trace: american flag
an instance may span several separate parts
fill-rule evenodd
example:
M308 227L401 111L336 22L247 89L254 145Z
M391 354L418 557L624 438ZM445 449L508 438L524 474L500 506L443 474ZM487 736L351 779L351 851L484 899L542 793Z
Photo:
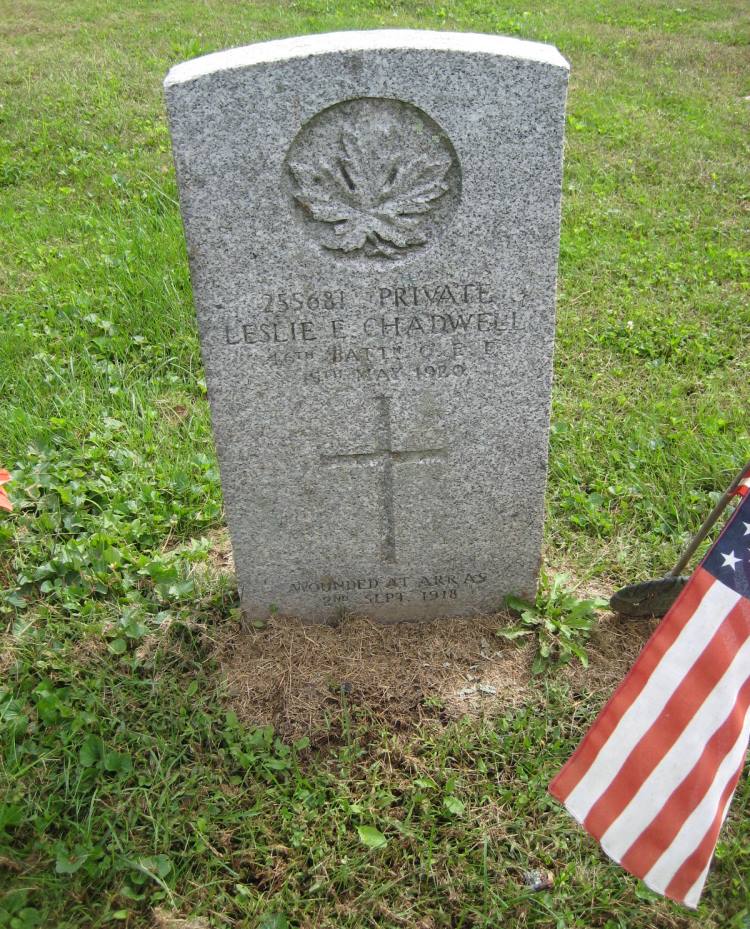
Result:
M721 827L742 771L750 733L750 475L746 474L737 491L742 498L729 522L639 656L632 669L593 724L578 748L550 785L550 791L618 863L645 882L653 890L693 908L697 907Z

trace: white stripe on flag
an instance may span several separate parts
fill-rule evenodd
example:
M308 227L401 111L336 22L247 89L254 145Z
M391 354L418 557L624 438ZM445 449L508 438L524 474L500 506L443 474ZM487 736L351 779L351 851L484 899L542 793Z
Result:
M565 801L566 808L582 823L592 807L610 784L635 746L649 729L727 615L740 599L739 595L718 580L711 585L692 616L653 671L646 684L622 717L589 768Z
M713 851L712 851L703 870L690 889L685 895L684 900L686 905L693 908L697 908L703 888L713 860ZM726 819L733 799L734 791L727 799L721 818L720 830Z
M684 898L685 905L694 909L698 906L702 890L704 885L711 865L713 856L709 856L708 862L699 877ZM724 819L729 809L729 804L727 804L724 815Z
M727 785L735 775L744 757L750 735L750 710L745 717L742 731L729 752L721 762L711 786L701 801L686 820L673 841L653 866L644 878L644 882L651 888L662 894L680 867L701 842L716 817L721 796ZM725 817L732 798L728 798L724 811ZM702 888L701 882L697 888L696 903ZM690 894L696 889L697 881L691 889Z
M601 838L601 845L610 856L619 861L662 808L672 793L692 770L712 735L725 721L735 704L738 692L750 673L750 638L737 653L724 674L668 752L655 768L626 807Z
M708 860L704 868L690 889L685 895L684 900L686 905L693 908L697 908L703 888L713 860L713 849L708 856ZM732 794L728 797L721 815L720 831L728 815L735 791L732 791ZM744 754L741 763L744 768Z

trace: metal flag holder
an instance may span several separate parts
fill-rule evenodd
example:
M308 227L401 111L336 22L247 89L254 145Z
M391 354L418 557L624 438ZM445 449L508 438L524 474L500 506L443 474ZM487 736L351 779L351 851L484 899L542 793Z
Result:
M689 578L681 574L701 544L731 501L744 477L750 473L750 461L737 474L729 487L704 521L683 552L677 563L669 574L663 577L627 586L614 593L610 600L610 608L620 615L636 618L649 618L663 616L674 602Z

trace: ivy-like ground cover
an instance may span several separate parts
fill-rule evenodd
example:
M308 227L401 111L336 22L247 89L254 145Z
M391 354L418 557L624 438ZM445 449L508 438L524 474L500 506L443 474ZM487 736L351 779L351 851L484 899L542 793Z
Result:
M546 561L604 589L663 573L748 451L748 139L748 22L745 0L530 0L522 5L474 0L441 3L304 0L283 3L176 0L114 4L100 0L0 0L0 466L12 471L13 514L0 514L0 928L153 926L155 907L221 927L559 927L747 929L750 924L750 789L742 780L698 914L657 899L607 860L546 795L546 783L577 743L601 700L551 672L528 703L489 719L396 732L383 719L348 704L345 693L326 742L288 744L269 729L249 730L231 712L211 645L213 634L236 621L236 594L227 578L206 568L222 514L160 83L171 63L220 48L289 34L357 28L414 27L495 32L554 42L573 63L567 129L557 356L546 547ZM553 871L554 888L536 892L524 884L524 871Z

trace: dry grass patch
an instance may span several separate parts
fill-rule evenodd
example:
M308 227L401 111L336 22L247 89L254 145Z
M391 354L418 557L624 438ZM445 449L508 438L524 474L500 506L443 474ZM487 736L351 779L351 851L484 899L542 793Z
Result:
M273 725L284 738L321 737L331 729L331 722L349 707L361 706L396 729L414 729L427 719L449 721L465 716L499 716L511 708L538 699L541 681L530 673L536 644L530 641L518 646L500 639L495 632L511 620L508 613L465 619L445 619L427 623L378 624L362 617L349 618L336 627L311 625L289 618L275 618L262 629L228 629L218 647L218 658L228 683L232 707L247 725ZM651 623L621 621L608 613L594 633L589 647L590 668L569 664L560 671L577 691L601 694L604 700L623 678L654 627Z
M183 918L170 913L161 907L156 907L153 911L153 925L154 929L209 929L209 923L207 919L199 918Z

